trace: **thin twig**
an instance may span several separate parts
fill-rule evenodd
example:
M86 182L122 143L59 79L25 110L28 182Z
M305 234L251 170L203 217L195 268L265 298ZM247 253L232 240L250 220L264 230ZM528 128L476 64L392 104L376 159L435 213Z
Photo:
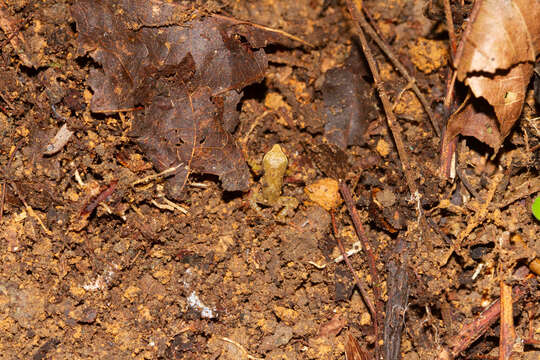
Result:
M23 195L19 190L16 184L14 183L10 183L13 188L16 194L19 198L25 207L26 210L31 217L35 218L38 223L46 234L50 236L52 233L45 225L41 219L33 209L26 201L24 196Z
M354 278L355 282L358 287L366 305L370 312L372 317L373 322L375 327L377 326L376 322L377 316L376 318L377 313L375 308L372 302L369 297L366 286L358 277L355 271L350 262L348 255L340 238L338 234L338 230L336 224L334 211L331 211L332 226L335 238L339 249L345 262Z
M7 104L9 108L13 110L14 108L14 106L8 98L0 91L0 98ZM3 107L1 107L3 112L7 115L9 115L8 111ZM2 48L1 45L0 48Z
M375 263L375 257L372 250L365 233L365 231L352 198L350 189L344 181L340 180L339 187L341 193L347 207L355 228L356 233L360 240L363 248L367 255L368 263L373 283L373 290L375 302L376 315L382 314L382 305L380 295L379 278ZM378 342L379 338L378 330L379 318L375 316L374 320L375 334L376 339L375 344L375 349L377 360L379 355L379 346Z
M478 199L479 197L478 193L476 191L472 186L466 177L463 171L456 167L456 173L464 186L475 199Z
M422 105L427 114L431 124L437 136L441 137L441 131L439 127L435 122L435 118L429 104L417 85L415 78L410 75L405 67L401 63L393 53L389 46L383 41L371 25L364 19L360 24L366 32L375 42L395 67L406 80ZM367 14L366 8L364 11Z
M502 278L500 284L501 313L500 318L500 330L499 353L499 360L509 360L512 354L513 347L516 339L516 335L513 322L513 314L512 289L511 285L506 284Z
M306 41L299 37L279 29L277 29L262 25L250 22L251 21L245 21L233 18L224 15L215 14L211 15L216 18L225 19L239 25L246 24L254 27L278 34L312 48L315 46Z
M477 17L483 0L476 0L474 3L473 8L469 17L469 22L463 33L461 40L453 57L453 66L455 70L449 74L444 102L445 114L445 118L448 118L451 112L450 107L454 97L454 87L457 76L457 72L463 53L464 46L470 33L471 33L473 25ZM441 174L447 177L450 175L451 167L452 167L451 160L455 155L455 150L457 146L457 138L453 138L441 151L441 163L440 168Z
M162 177L164 178L171 175L179 168L183 165L185 164L181 163L180 163L177 165L169 168L159 173L151 175L141 179L139 179L131 183L132 188L133 187L139 184L146 183L152 180Z
M534 318L534 314L533 310L535 307L535 305L528 303L526 307L527 312L528 316L528 337L522 340L526 344L537 346L539 346L540 345L540 341L535 339L534 338L533 322Z
M446 19L447 31L449 36L450 42L450 51L452 57L455 53L457 47L457 43L456 36L454 30L454 26L452 13L449 0L444 0L444 10Z
M497 188L503 177L503 173L496 173L493 178L487 193L485 201L469 220L468 219L466 228L461 231L447 253L444 257L441 266L446 264L454 252L461 253L461 246L463 241L470 235L473 230L485 220L488 213L488 208L491 203L494 196Z
M377 64L368 45L363 31L368 25L363 15L355 5L352 0L347 0L348 7L357 29L363 51L370 68L374 80L375 86L377 90L385 111L387 122L393 136L398 152L399 157L401 161L407 184L412 195L416 196L418 193L417 187L413 179L413 172L411 168L411 164L408 153L407 153L401 136L402 130L394 114L389 100L380 77Z
M18 55L19 59L23 62L25 66L33 67L38 67L25 52L27 43L21 31L27 23L34 19L30 16L17 25L18 21L12 16L11 16L5 3L2 1L0 4L0 27L4 32L7 38L0 44L0 48L3 49L7 42L10 42L13 48Z

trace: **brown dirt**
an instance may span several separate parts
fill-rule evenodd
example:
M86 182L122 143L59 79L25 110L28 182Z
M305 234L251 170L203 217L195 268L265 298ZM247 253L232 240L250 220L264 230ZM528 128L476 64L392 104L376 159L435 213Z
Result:
M348 332L354 336L366 352L373 351L374 334L368 311L345 264L331 261L340 255L332 231L330 214L307 194L305 188L325 177L309 150L321 141L325 123L316 104L320 104L327 70L344 64L355 45L354 28L342 1L304 0L214 1L204 4L209 12L219 12L291 33L314 45L289 48L277 45L266 48L270 65L263 82L247 87L240 103L240 122L233 135L244 153L251 170L250 192L224 192L216 176L192 174L180 200L171 203L160 178L132 187L133 182L158 173L129 135L134 119L133 111L106 115L89 111L92 92L86 81L90 70L100 66L88 56L77 57L77 28L70 12L71 0L38 1L20 0L9 2L5 9L27 43L15 49L9 33L0 32L0 160L5 196L0 235L0 358L8 359L248 359L343 359ZM410 286L400 353L404 359L433 359L459 330L500 294L499 279L540 255L540 223L532 217L530 207L539 186L540 151L530 151L540 140L540 126L532 100L497 158L491 160L489 148L473 140L460 141L458 164L478 196L474 198L459 181L444 182L437 175L439 143L419 102L410 90L400 95L407 84L377 50L381 74L395 107L422 196L421 206L433 227L422 236L405 233L416 224L416 203L411 200L382 110L366 128L362 142L347 147L348 164L333 164L329 168L342 166L354 190L356 205L375 253L383 301L388 301L387 264L403 254ZM416 80L435 110L442 108L448 62L441 6L430 8L431 20L424 16L425 1L417 0L363 1L384 37ZM260 187L262 155L278 142L290 159L282 195L298 199L299 205L287 214L274 206L254 205L253 196ZM518 337L527 339L529 323L539 338L538 292L534 282L528 296L513 309ZM358 241L349 214L339 200L333 199L339 235L348 250ZM467 351L467 355L497 355L499 329L496 324ZM474 221L494 185L496 190L484 216L462 242L462 250L442 265L452 242ZM42 154L64 121L74 133L66 145L54 155ZM367 259L363 251L351 256L352 266L373 292ZM527 345L517 351L523 359L539 358L540 353ZM407 239L406 251L395 253L397 238ZM529 247L519 246L509 240L518 234ZM457 27L468 8L456 12ZM21 50L35 66L24 63Z

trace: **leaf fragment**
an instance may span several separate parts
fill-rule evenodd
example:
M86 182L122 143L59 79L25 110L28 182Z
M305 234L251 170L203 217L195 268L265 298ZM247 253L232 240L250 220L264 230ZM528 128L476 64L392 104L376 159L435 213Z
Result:
M325 79L322 89L324 108L326 123L324 129L325 136L329 142L343 149L350 145L361 145L365 140L365 133L370 121L377 117L371 86L363 77L367 73L358 51L354 47L344 66L331 69L326 72Z
M471 31L461 42L462 55L457 66L457 78L470 87L475 99L449 120L443 142L443 157L447 150L444 146L450 144L457 135L474 136L497 151L514 126L522 111L526 90L533 72L533 66L536 56L540 50L540 0L485 0L481 3L477 16L471 25ZM493 110L478 110L482 106L480 98L484 98Z
M178 172L169 180L168 192L174 199L179 197L190 172L214 174L219 176L224 189L229 191L248 190L249 171L242 154L230 133L238 124L237 105L242 95L241 88L263 79L267 64L266 54L260 46L277 41L280 35L267 29L222 16L197 17L190 7L181 2L130 0L114 1L80 0L71 7L79 33L79 55L89 54L103 68L91 70L88 81L94 92L91 104L91 111L108 113L144 107L144 111L135 113L135 121L131 135L160 172L175 166Z

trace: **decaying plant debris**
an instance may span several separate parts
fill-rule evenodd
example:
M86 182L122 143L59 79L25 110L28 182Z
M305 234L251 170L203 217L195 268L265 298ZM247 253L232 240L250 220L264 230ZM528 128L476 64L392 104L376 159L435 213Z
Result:
M539 222L531 215L531 204L540 191L540 130L536 57L539 43L538 2L490 0L462 1L326 1L320 0L202 1L56 0L44 2L0 0L0 242L0 353L8 359L381 359L538 358L540 338L538 307ZM277 175L262 158L276 151L282 162Z

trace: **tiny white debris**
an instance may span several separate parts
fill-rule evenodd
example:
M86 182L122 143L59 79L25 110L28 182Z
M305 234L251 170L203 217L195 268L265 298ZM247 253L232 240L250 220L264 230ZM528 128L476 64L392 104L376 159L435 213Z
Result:
M74 176L76 181L79 186L84 187L85 185L81 177L79 171L78 173L78 169L76 169L74 173Z
M206 318L213 318L217 317L217 313L216 315L214 310L205 305L198 297L194 291L189 295L187 299L189 306L200 311L201 313L201 317Z
M111 281L114 274L115 274L114 271L108 270L106 271L105 271L103 275L99 275L93 282L86 284L81 287L87 291L94 291L103 289L103 288L108 286Z
M362 250L362 246L360 241L358 241L354 243L351 249L346 252L348 258L349 257L359 252ZM336 263L338 263L344 260L343 256L341 255L334 259L335 264Z
M73 134L73 132L68 129L67 124L63 124L58 131L54 137L51 141L46 147L43 153L47 155L52 155L56 153L62 149L67 143Z
M101 289L103 286L103 280L102 276L98 276L94 281L94 282L83 285L83 289L84 289L87 291L93 291Z
M477 267L471 278L473 280L475 280L477 278L481 271L484 265L483 263L480 263Z

